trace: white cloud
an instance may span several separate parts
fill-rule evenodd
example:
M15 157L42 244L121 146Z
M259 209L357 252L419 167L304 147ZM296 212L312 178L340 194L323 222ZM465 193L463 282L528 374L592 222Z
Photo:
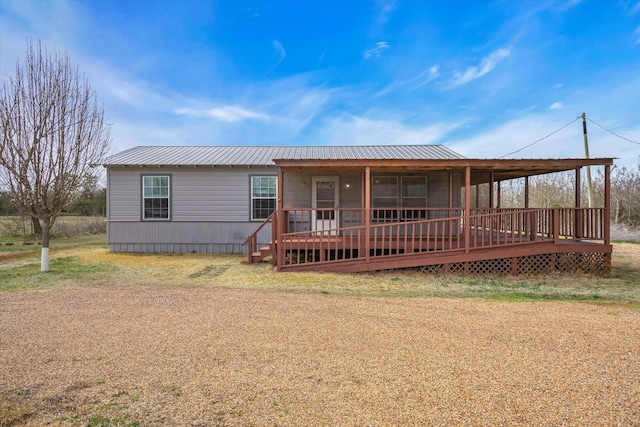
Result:
M446 143L450 148L468 157L479 158L500 158L525 146L543 137L552 131L559 128L565 124L543 116L535 115L528 115L481 132L475 132L474 136ZM508 156L508 158L546 158L569 157L583 157L583 148L581 136L581 123L575 122L573 126L568 127L561 131L523 150Z
M286 52L282 44L277 40L273 40L272 45L277 56L277 58L276 63L268 70L271 71L274 69L284 60L286 56Z
M374 120L367 118L345 114L339 117L335 117L325 121L320 131L313 136L314 143L325 145L416 145L437 143L443 136L458 126L458 124L439 123L422 127L412 127L396 121L382 120Z
M529 114L489 129L470 130L471 136L445 143L449 148L467 157L474 158L526 158L583 158L585 154L581 120L577 120L561 130L549 136L549 134L563 127L574 118L568 115L560 118L554 115L536 114ZM615 164L634 164L640 155L640 146L623 141L589 122L588 135L590 158L618 158ZM640 129L636 128L619 132L631 139L640 138ZM531 146L525 147L542 138L543 139ZM605 123L615 129L615 124Z
M436 79L440 76L439 67L438 65L433 65L429 69L417 76L408 83L413 84L410 90L414 90Z
M234 145L280 145L311 144L309 134L314 132L315 128L309 126L329 101L333 91L320 88L308 89L306 79L299 77L281 80L264 86L258 85L249 97L238 94L243 100L241 105L252 105L251 109L238 107L238 104L211 108L205 106L214 102L201 99L175 98L173 103L179 103L188 107L155 112L147 117L131 117L121 115L113 119L113 145L116 152L138 145L209 145L213 144Z
M511 50L502 48L504 49L499 49L491 53L487 56L483 58L478 66L470 66L462 73L456 72L449 86L450 87L458 87L476 79L492 71L497 65L500 62L511 55Z
M0 73L14 75L16 62L19 58L22 64L27 47L27 39L31 39L35 44L38 38L51 54L55 51L66 52L70 55L72 61L77 63L77 38L75 34L82 28L81 23L86 20L82 12L82 7L76 7L65 1L47 2L7 1L2 3L2 10L0 14Z
M300 133L305 131L306 127L329 109L334 96L338 93L345 94L346 89L330 88L321 83L325 77L323 73L311 72L276 80L272 80L253 85L250 91L236 93L232 101L228 101L227 104L250 106L253 111L259 111L268 115L268 122L271 127L270 135L261 134L261 138L271 138L279 140L280 145L292 141ZM254 128L248 131L254 132ZM255 120L252 125L256 124Z
M380 2L381 7L380 9L380 13L378 17L378 25L382 25L386 23L390 17L391 14L395 11L396 7L396 0L387 0Z
M234 106L226 106L219 108L202 109L182 108L174 109L175 114L197 117L210 118L225 122L234 122L249 119L267 119L269 116L265 114L259 113Z
M65 1L45 2L34 2L15 1L11 2L3 2L3 7L9 10L8 16L15 15L16 18L10 19L6 16L2 17L3 25L6 21L7 31L20 31L35 39L37 37L47 42L49 50L59 49L64 50L73 45L74 35L85 18L82 12L82 7L78 7L72 2ZM63 44L58 47L54 44ZM24 37L22 45L24 46Z
M146 81L142 80L130 75L121 73L118 69L87 60L85 69L90 76L96 76L96 78L89 78L92 83L92 87L96 89L98 97L113 108L126 108L149 111L156 110L166 110L171 108L176 103L171 98L173 94L169 91L154 90L151 84Z
M552 110L562 109L563 107L563 106L562 102L554 102L549 108Z
M388 42L383 41L379 41L381 42L377 42L375 47L367 50L365 51L363 56L365 59L376 58L380 57L382 53L388 49L390 47Z
M583 0L567 0L567 1L558 5L557 8L559 11L563 12L574 7L575 6L583 2Z
M414 77L408 80L402 81L396 81L374 94L373 95L375 98L380 97L396 91L402 89L409 91L415 90L431 82L440 76L439 68L438 64L433 66Z
M636 4L631 4L628 8L628 13L632 16L633 16L637 13L640 12L640 0L636 2L634 3Z
M439 72L439 66L437 65L433 65L429 70L429 80L432 80L438 77L439 77L440 73Z

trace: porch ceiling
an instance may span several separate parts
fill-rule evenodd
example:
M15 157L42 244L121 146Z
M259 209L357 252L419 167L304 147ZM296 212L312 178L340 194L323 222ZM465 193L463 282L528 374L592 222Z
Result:
M307 159L274 159L274 163L283 171L300 172L355 171L361 171L368 167L373 171L414 171L463 170L468 166L472 169L473 180L477 183L488 182L488 172L494 172L494 181L499 181L571 170L587 166L604 166L613 164L613 158L595 158L589 159L581 158L579 159L441 159L407 160L383 159L361 160L347 160L325 159L321 160ZM485 171L487 178L483 177Z

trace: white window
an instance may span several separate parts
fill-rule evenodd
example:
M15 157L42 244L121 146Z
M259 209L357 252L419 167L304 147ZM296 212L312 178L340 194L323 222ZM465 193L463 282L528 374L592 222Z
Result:
M170 177L167 175L163 176L143 176L143 220L156 220L169 219L170 205Z
M276 176L251 176L251 220L263 220L268 218L271 213L277 209L277 180Z

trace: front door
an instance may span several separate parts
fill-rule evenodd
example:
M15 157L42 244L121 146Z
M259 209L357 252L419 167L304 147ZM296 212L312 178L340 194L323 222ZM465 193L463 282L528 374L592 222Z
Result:
M326 230L325 234L335 235L339 222L339 214L337 210L339 197L339 176L314 176L312 179L312 226L314 231L321 231Z

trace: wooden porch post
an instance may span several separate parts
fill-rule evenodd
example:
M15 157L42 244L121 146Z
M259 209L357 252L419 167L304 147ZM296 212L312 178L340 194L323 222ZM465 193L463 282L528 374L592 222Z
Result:
M470 247L470 221L471 187L471 167L466 165L465 170L465 204L464 227L465 253L469 253Z
M558 246L559 245L560 235L560 208L554 208L552 209L553 227L552 226L554 241L554 245Z
M448 204L449 209L452 209L453 207L453 172L451 169L449 172L449 196L448 194L449 202L449 206Z
M365 219L365 260L368 265L370 260L371 224L371 207L370 198L371 186L370 167L366 165L365 172L364 192L365 196L364 199L365 213L364 211Z
M581 205L581 168L576 168L575 183L575 207L580 209Z
M497 181L497 185L496 208L500 209L501 207L501 181Z
M360 194L361 200L361 208L365 209L366 190L365 186L366 187L365 183L366 181L365 170L363 170L360 175L361 183L361 196ZM361 218L361 221L364 221L364 218Z
M277 194L278 198L277 203L277 234L275 243L277 255L276 269L280 271L284 261L284 247L282 243L282 238L284 230L284 224L285 218L283 210L283 179L284 173L281 167L278 167L277 176Z
M611 190L610 179L610 166L605 164L604 173L604 214L603 223L604 230L603 234L604 242L606 245L610 244L610 221L611 207L610 194Z
M581 168L576 168L575 185L575 212L574 235L577 239L581 238L581 231L583 228L582 220L583 216L581 213Z
M525 182L524 207L525 209L529 209L529 178L527 175L525 178ZM527 221L523 219L523 230L526 236L530 233L530 229L528 227Z
M494 206L494 172L493 169L490 173L489 193L489 208L493 208Z
M449 201L447 215L446 214L447 220L443 232L450 240L452 236L451 227L453 222L449 219L453 216L453 170L449 170L449 193L448 197ZM435 232L436 242L438 237L437 234L439 233ZM429 235L427 235L427 246L429 239Z

